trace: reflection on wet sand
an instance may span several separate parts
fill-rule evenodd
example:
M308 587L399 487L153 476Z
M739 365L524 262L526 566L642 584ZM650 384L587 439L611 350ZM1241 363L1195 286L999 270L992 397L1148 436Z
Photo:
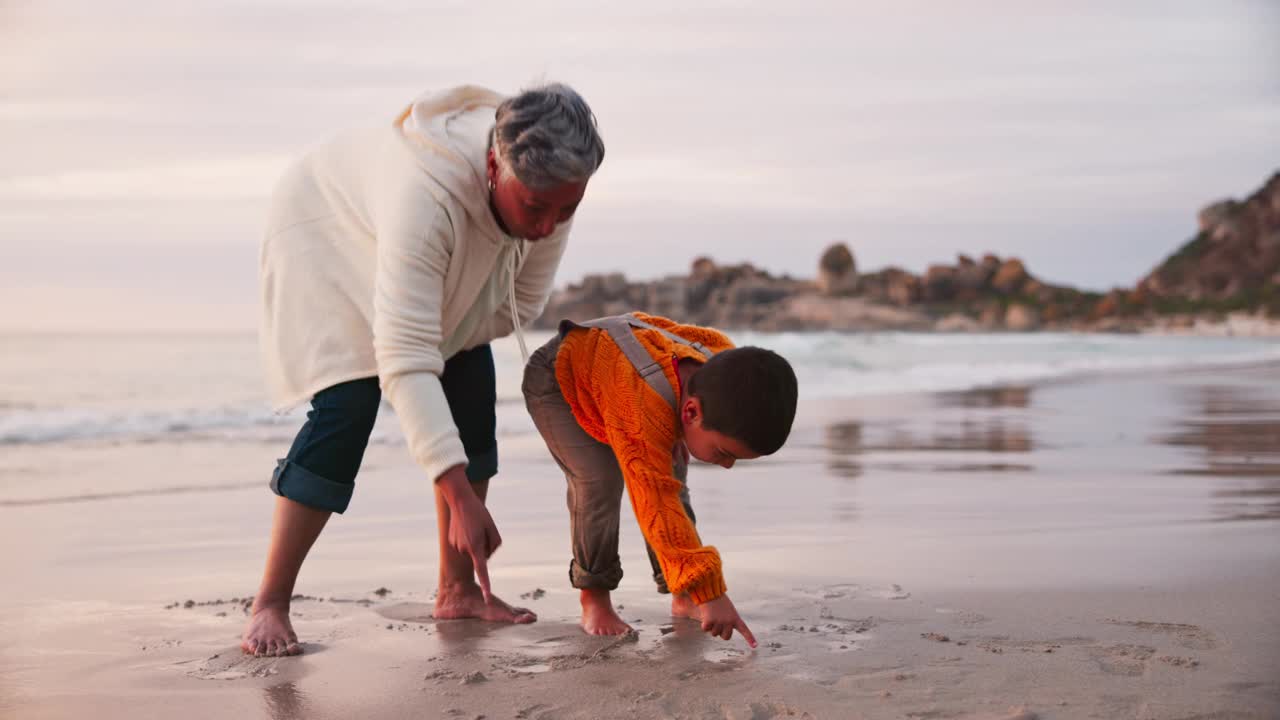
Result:
M944 451L1030 452L1033 448L1031 431L1022 419L997 418L968 418L957 421L941 420L929 434L917 433L899 428L892 430L883 442L864 445L863 451Z
M1173 474L1206 476L1223 479L1228 486L1216 489L1211 493L1216 500L1215 514L1219 520L1257 520L1280 519L1280 399L1275 392L1258 392L1256 387L1247 392L1234 386L1205 385L1188 389L1180 398L1187 407L1186 417L1173 423L1176 430L1158 439L1164 444L1202 451L1188 454L1194 465L1173 469Z
M856 457L861 451L862 423L857 421L846 421L830 425L826 428L824 445L831 456L827 464L828 469L838 477L851 479L862 475L862 466Z
M936 407L913 421L890 417L867 420L852 418L830 423L825 427L822 446L826 453L825 466L832 476L843 481L852 491L852 482L870 472L982 473L1031 472L1033 465L978 457L971 461L955 458L953 453L1030 453L1035 445L1026 413L1032 394L1030 387L1011 387L947 393L936 395ZM833 520L846 524L858 518L858 504L851 498L842 496L832 506Z
M274 720L300 720L311 716L306 703L304 694L298 690L293 682L287 682L264 688L264 699L270 717Z
M880 453L956 452L1028 453L1034 449L1033 435L1023 412L1030 406L1032 389L1027 386L943 393L935 395L937 410L929 415L931 427L926 430L910 426L903 421L883 420L872 422L851 419L827 425L824 446L829 454L827 468L838 477L854 478L864 473L868 455ZM952 472L1030 471L1031 466L1023 463L995 462L932 462L875 464L878 469L901 469Z
M965 408L1029 408L1032 387L1028 386L1003 386L1005 387L982 388L965 391L943 392L935 394L935 403L942 407Z

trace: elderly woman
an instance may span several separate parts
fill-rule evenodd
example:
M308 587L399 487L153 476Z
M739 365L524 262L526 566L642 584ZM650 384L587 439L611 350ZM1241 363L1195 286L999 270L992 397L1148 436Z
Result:
M532 623L535 614L506 604L490 593L486 561L502 541L485 504L489 481L497 472L495 371L489 341L515 332L524 351L520 327L539 315L549 296L574 213L605 152L589 105L571 88L554 83L507 98L481 88L465 86L417 99L389 127L346 134L310 153L287 171L275 192L261 255L262 349L273 401L282 409L310 400L311 408L286 457L280 460L270 480L276 499L266 567L242 641L242 650L259 656L301 652L289 618L290 599L303 560L332 513L345 511L382 396L386 397L398 415L412 456L434 483L440 552L436 617Z

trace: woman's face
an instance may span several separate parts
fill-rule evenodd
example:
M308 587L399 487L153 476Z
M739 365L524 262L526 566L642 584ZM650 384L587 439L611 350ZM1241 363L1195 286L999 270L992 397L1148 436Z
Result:
M504 177L498 168L494 152L490 150L488 166L489 181L494 185L491 202L499 220L508 234L518 238L534 241L540 240L552 234L557 226L569 220L575 212L585 193L587 182L567 183L547 189L535 191L527 187L512 174Z

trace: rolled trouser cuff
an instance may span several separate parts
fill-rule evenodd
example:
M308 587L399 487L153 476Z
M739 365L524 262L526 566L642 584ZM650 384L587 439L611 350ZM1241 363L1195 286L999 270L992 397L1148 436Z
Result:
M611 591L616 589L619 585L623 576L623 570L619 562L606 571L598 573L592 573L575 560L570 563L569 575L571 584L574 588L604 590Z
M354 484L337 482L323 477L286 458L279 460L270 483L271 490L276 494L312 508L342 514L347 508L354 492Z

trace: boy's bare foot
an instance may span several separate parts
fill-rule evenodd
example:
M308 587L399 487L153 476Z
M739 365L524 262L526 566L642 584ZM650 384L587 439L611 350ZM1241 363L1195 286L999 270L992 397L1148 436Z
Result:
M619 617L611 602L609 590L600 590L584 589L579 592L582 609L581 625L588 634L597 635L625 635L633 629Z
M698 607L687 594L682 593L678 594L673 594L672 600L671 611L672 616L697 620L701 620L701 615Z
M280 656L301 654L302 650L291 624L288 605L271 605L255 606L249 623L242 637L241 648L244 653L256 656Z
M491 595L491 601L486 604L479 585L473 584L446 589L442 587L438 592L432 616L437 619L465 619L472 618L492 622L523 624L535 622L537 618L536 614L526 608L514 607L501 600L495 595Z

